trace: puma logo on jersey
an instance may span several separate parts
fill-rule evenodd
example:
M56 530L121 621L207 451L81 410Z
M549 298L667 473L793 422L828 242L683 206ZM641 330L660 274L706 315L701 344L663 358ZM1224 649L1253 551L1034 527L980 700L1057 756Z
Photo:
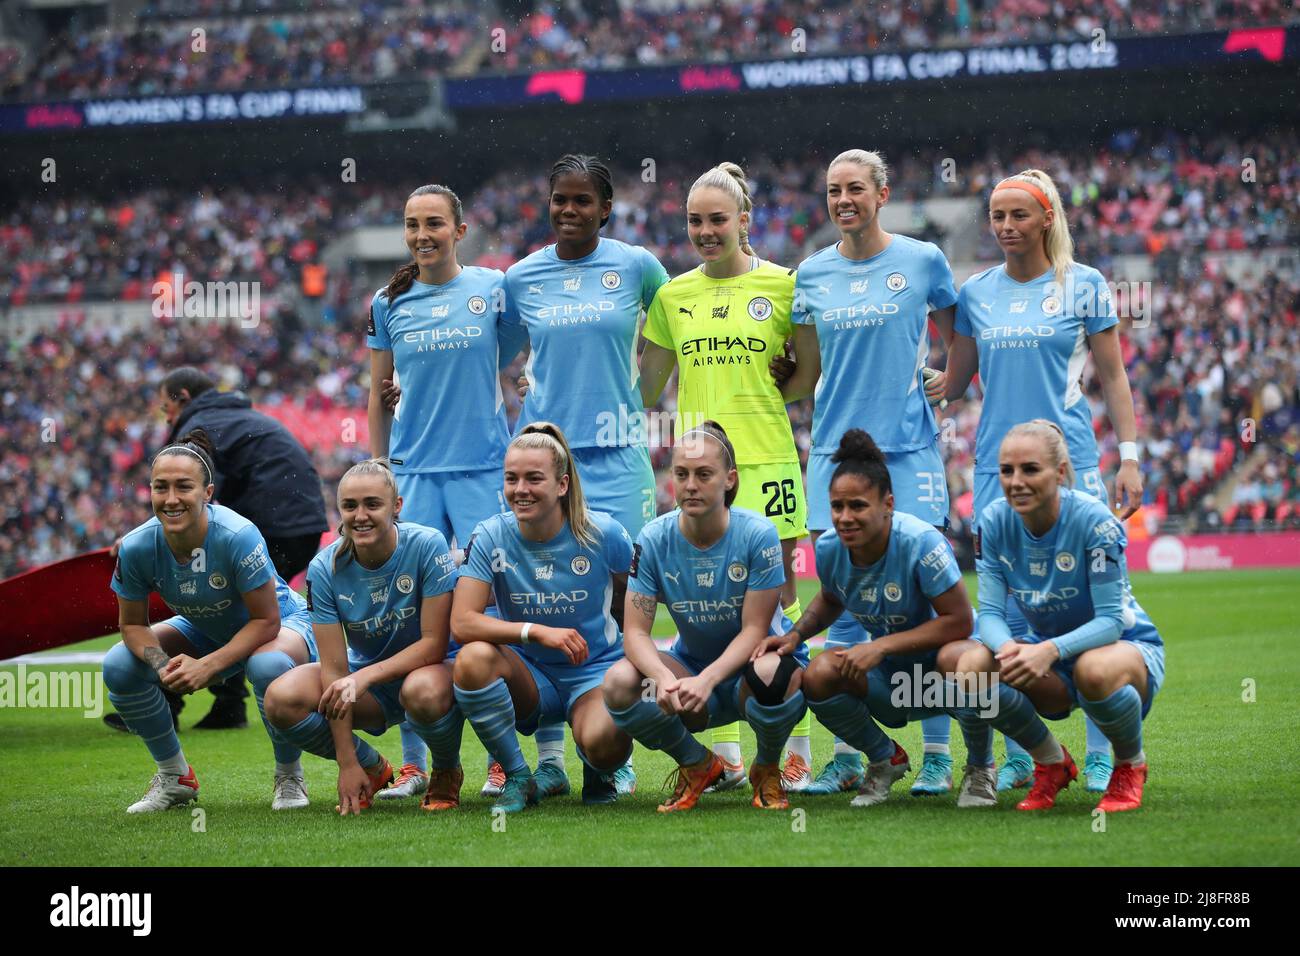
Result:
M678 314L684 313L693 320L693 309L688 309L685 307L678 307Z
M354 594L347 594L339 593L337 596L340 602L346 601L350 606L354 606Z
M528 294L543 294L543 284L529 284L528 289Z
M985 310L992 311L993 303L987 303L980 301L979 306Z
M664 577L669 578L674 584L679 585L680 583L679 579L680 575L680 572L677 573L665 571L664 573Z

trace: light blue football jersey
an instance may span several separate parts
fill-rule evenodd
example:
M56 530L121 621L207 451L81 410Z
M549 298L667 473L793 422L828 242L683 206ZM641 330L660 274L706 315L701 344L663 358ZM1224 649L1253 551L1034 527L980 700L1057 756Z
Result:
M372 298L366 344L375 350L391 350L402 396L394 412L388 451L396 474L465 471L501 467L509 435L498 371L518 354L527 336L507 307L503 274L497 270L467 265L457 277L442 286L416 282L390 305L382 289Z
M1045 638L1060 637L1094 620L1099 613L1094 598L1108 605L1113 602L1102 594L1115 592L1122 622L1122 639L1159 644L1163 642L1149 617L1132 596L1124 553L1127 543L1125 530L1106 504L1083 492L1062 488L1059 520L1042 538L1033 537L1005 497L989 505L981 515L977 540L977 565L982 623L986 607L1004 607L1008 595L1015 600L1033 632Z
M432 598L453 590L457 579L456 566L442 532L417 524L399 521L397 549L379 569L364 568L352 555L341 560L335 571L335 559L343 539L337 540L313 557L307 572L307 601L313 624L342 624L351 669L357 669L391 657L421 639L420 616L421 598ZM450 640L448 654L458 645Z
M909 514L897 511L893 514L891 532L885 554L870 566L862 567L853 564L849 552L833 530L822 533L815 545L816 569L823 588L836 595L844 606L869 634L878 637L913 629L936 616L930 600L954 587L962 578L956 559L946 538L930 524ZM933 652L920 652L913 655L891 655L891 659L902 661L922 660Z
M1115 326L1119 322L1109 289L1098 270L1076 263L1062 287L1051 270L1023 285L1009 277L1001 264L969 278L958 296L955 331L976 340L984 398L976 438L975 472L997 474L999 445L1013 425L1039 417L1061 425L1076 472L1098 467L1098 454L1090 409L1080 383L1089 352L1087 337Z
M794 322L816 325L822 364L822 374L816 387L811 454L833 454L847 429L865 429L884 453L900 453L932 446L938 434L933 410L926 400L921 372L929 351L928 312L952 306L957 299L949 263L936 245L896 234L884 251L864 261L843 257L837 243L820 250L797 267Z
M130 601L146 601L150 593L157 591L174 613L185 618L215 644L224 645L249 621L249 615L241 595L274 580L281 619L306 608L303 599L277 576L262 535L252 522L223 505L206 504L208 528L200 553L187 562L179 563L167 544L160 520L155 516L128 533L123 539L111 585L114 592Z
M729 525L723 537L703 551L689 542L679 528L680 509L676 509L653 520L643 528L635 544L628 588L666 603L678 631L677 647L696 660L708 662L718 659L741 630L743 605L747 592L780 588L785 579L779 534L770 520L744 508L731 508ZM770 633L783 633L784 616L778 604Z
M622 634L610 613L613 592L611 575L629 572L633 544L623 527L605 512L588 512L596 530L595 547L584 547L575 539L568 521L554 538L543 543L523 539L514 513L495 515L478 524L472 536L460 574L490 583L500 617L504 620L573 628L588 642L588 662L622 656ZM529 642L519 648L526 656L543 663L569 665L564 652Z
M515 431L534 421L550 421L560 426L571 448L610 447L644 444L644 409L640 398L636 340L641 317L668 276L661 263L646 249L603 237L594 252L579 260L561 260L551 244L533 253L506 270L507 306L526 329L532 350L524 370L529 386Z

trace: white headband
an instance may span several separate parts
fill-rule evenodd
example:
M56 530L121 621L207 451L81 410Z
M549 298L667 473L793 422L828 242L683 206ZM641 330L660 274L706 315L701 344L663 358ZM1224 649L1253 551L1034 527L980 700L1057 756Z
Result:
M204 457L197 450L185 445L176 444L168 446L163 449L155 456L154 463L165 454L176 452L186 453L194 457L199 460L204 469L207 479L207 484L213 484L212 474Z
M688 436L695 434L703 435L715 441L724 452L725 460L731 467L735 467L735 463L730 452L720 438L713 434L700 428L696 428L683 433L679 440L679 444L684 443Z

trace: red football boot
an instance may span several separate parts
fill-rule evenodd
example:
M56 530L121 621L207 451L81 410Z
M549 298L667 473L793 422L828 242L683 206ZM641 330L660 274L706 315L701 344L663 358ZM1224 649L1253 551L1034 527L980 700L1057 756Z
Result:
M1054 806L1057 794L1078 777L1078 768L1067 750L1062 746L1064 759L1061 763L1051 764L1040 764L1035 762L1033 783L1029 793L1017 806L1017 810L1042 810Z

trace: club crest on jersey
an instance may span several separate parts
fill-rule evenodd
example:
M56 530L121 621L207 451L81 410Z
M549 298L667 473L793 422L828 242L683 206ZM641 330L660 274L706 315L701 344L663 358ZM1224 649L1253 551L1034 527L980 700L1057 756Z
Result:
M395 584L396 589L403 594L410 594L414 588L414 581L411 575L404 573L397 577Z
M1044 297L1041 306L1043 313L1047 315L1055 315L1059 313L1062 307L1060 298L1054 295Z
M1073 554L1066 552L1058 552L1055 558L1055 565L1061 572L1066 573L1073 571L1076 565L1076 560Z
M483 315L487 310L487 301L481 296L474 295L468 300L467 305L470 312L475 315Z
M850 294L865 294L868 290L869 280L865 279L855 280L850 282Z
M714 587L715 579L714 571L708 571L706 572L698 572L696 575L697 586L705 588L710 588Z
M219 573L212 573L209 578L209 586L214 590L221 590L226 588L228 584L227 579Z
M571 562L571 569L574 574L579 575L585 575L591 570L591 564L589 559L583 555L576 555Z
M772 303L767 297L761 297L752 298L748 304L747 310L750 317L756 321L764 321L768 319L772 313L773 309Z
M897 602L901 600L902 596L901 587L896 583L890 582L884 586L884 594L886 599L891 602Z
M602 275L601 280L603 287L608 290L615 290L621 286L621 277L616 271L607 271Z
M746 566L739 562L733 562L728 566L727 573L729 579L733 582L738 583L746 580L748 574L748 570Z
M906 288L907 284L906 278L901 272L896 272L889 275L886 280L886 285L889 290L893 292L897 292Z

